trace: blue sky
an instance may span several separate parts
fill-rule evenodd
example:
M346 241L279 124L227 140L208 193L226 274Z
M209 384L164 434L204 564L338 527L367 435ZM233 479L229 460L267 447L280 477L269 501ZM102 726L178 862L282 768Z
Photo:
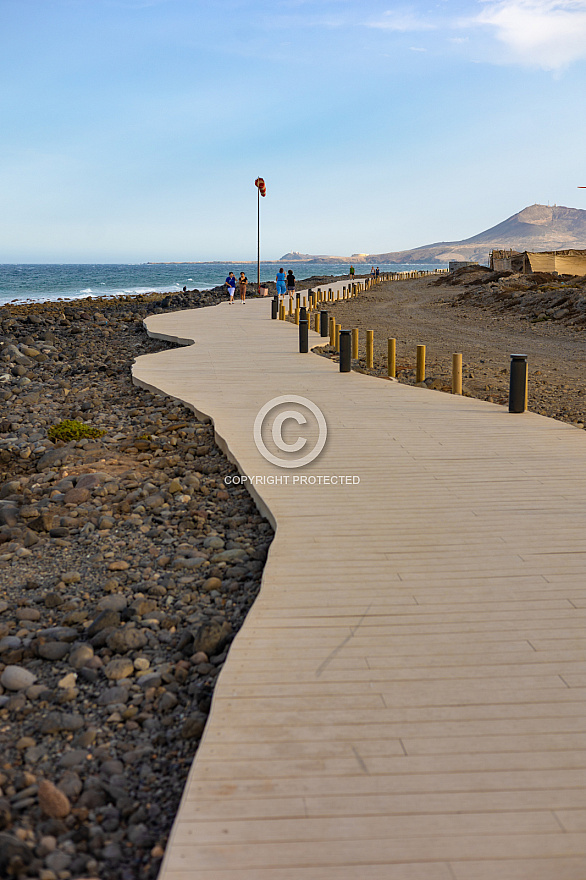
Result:
M264 176L268 195L262 202L262 257L277 259L288 250L328 254L374 253L471 236L535 202L586 208L585 182L586 0L481 0L397 3L380 0L45 0L0 0L0 262L139 262L151 260L252 259L256 253L256 176Z

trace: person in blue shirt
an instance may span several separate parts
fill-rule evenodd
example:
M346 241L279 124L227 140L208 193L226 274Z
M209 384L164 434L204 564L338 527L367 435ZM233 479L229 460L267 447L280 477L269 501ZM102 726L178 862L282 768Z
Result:
M234 300L235 289L236 283L236 279L233 272L229 272L229 274L225 281L230 299L229 300L230 304L233 304Z
M282 266L276 276L276 280L277 294L280 296L284 296L286 292L286 277Z

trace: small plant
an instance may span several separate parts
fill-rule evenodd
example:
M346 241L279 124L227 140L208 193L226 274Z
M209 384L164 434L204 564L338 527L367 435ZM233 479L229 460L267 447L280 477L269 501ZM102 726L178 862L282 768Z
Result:
M88 425L76 420L65 419L56 425L50 427L47 433L48 437L52 442L59 441L69 442L89 438L98 438L104 435L105 431Z

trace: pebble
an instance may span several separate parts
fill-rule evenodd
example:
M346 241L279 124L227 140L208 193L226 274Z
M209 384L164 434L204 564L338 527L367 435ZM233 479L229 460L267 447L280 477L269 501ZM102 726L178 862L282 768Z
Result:
M74 688L77 680L77 673L71 671L58 681L58 687L64 689Z
M107 640L107 645L110 650L120 654L124 654L130 651L138 650L142 648L147 644L148 638L144 631L134 628L127 627L115 632L110 635Z
M39 655L45 659L52 660L61 660L68 654L70 649L68 644L64 642L46 642L48 643L41 644L38 649Z
M120 622L120 616L118 612L111 609L106 609L99 614L92 622L87 630L87 637L90 638L102 631L109 628L118 626Z
M37 677L34 673L22 667L14 665L10 665L5 668L0 677L0 684L9 691L22 691L33 685Z
M128 605L128 598L123 594L117 593L102 597L97 605L98 610L102 611L109 610L119 612L124 610Z
M105 674L108 679L114 681L131 677L134 673L135 669L133 661L126 658L116 658L111 661L105 666L104 671Z
M38 794L39 805L43 813L50 818L65 818L71 811L71 804L67 796L48 780L44 779L39 783Z
M224 619L216 618L201 624L193 633L193 653L202 652L210 656L220 653L220 652L226 644L232 631L230 624Z
M80 669L88 664L94 656L94 651L91 645L87 644L77 644L71 650L69 656L69 663L76 669Z
M112 562L108 566L109 571L124 571L129 570L130 566L128 562L124 560L119 560Z

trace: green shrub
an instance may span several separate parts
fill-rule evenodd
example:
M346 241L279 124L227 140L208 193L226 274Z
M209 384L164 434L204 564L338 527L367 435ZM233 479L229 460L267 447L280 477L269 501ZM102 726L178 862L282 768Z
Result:
M76 420L65 419L58 424L50 427L47 433L49 438L52 442L59 441L63 441L67 442L79 440L86 438L98 438L104 435L105 431L88 425Z

